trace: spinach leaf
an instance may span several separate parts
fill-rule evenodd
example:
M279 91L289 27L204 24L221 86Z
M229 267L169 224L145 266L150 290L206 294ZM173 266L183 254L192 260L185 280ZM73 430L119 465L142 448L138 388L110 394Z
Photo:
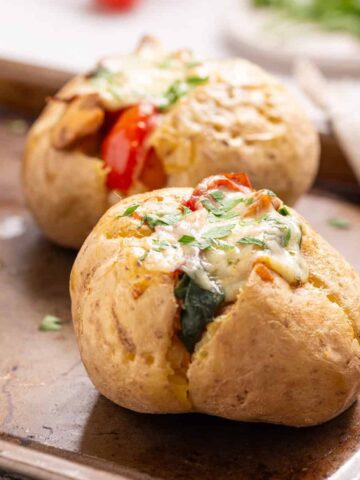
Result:
M193 352L196 344L200 339L202 333L207 324L212 322L219 307L224 302L224 292L220 287L216 290L205 290L198 285L185 273L178 283L175 289L175 294L177 298L181 300L181 306L180 329L179 336L189 352Z

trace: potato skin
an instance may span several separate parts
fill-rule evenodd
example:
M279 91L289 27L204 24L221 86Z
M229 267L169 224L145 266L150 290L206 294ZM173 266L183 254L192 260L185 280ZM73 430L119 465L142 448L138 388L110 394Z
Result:
M311 186L317 172L319 155L319 143L318 136L312 124L285 86L257 66L243 59L222 61L210 82L196 89L177 103L165 118L160 128L156 130L152 141L160 158L162 158L169 177L168 186L194 186L203 178L221 172L242 171L247 173L256 189L269 188L287 203L291 205Z
M206 85L197 87L163 115L150 141L164 165L167 178L167 186L195 186L201 178L220 172L243 171L249 174L256 188L269 187L291 205L311 186L317 170L319 154L319 143L317 133L308 118L284 86L258 67L241 59L211 63L214 72ZM27 202L37 221L47 237L63 246L79 248L97 221L112 203L111 193L105 185L106 173L102 159L81 152L70 145L63 149L55 149L73 137L62 137L58 127L66 111L66 104L52 100L46 108L29 133L23 164L23 183ZM58 97L69 98L81 91L85 83L84 77L76 77L59 92ZM136 193L145 189L136 187L131 193ZM94 128L91 121L85 128ZM94 123L98 117L95 112Z
M174 341L175 329L174 320L177 308L174 292L174 277L162 273L154 274L146 272L129 257L126 248L122 248L118 236L121 229L126 239L130 218L115 218L131 204L130 199L125 199L108 211L85 242L79 253L71 275L70 287L72 300L72 314L82 359L90 377L96 386L106 397L119 404L136 411L159 413L169 412L173 413L191 411L191 405L186 394L186 378L181 371L181 361L187 362L188 354L181 343ZM156 196L156 192L131 197L139 202ZM139 297L138 290L145 287L145 291ZM166 191L162 190L162 196L166 195Z
M66 103L55 100L51 100L29 132L24 155L22 172L23 188L28 205L40 227L47 237L56 243L66 247L79 248L100 217L110 205L109 200L109 192L105 184L106 174L101 160L76 150L58 150L53 146L52 137L52 132L65 112L67 107ZM78 77L71 81L61 92L65 95L71 95L83 80Z
M191 358L177 339L176 330L177 309L174 294L174 278L168 274L144 271L129 255L128 243L133 235L132 218L119 216L130 204L151 202L156 196L183 198L193 190L174 188L138 195L121 201L106 213L85 242L73 267L70 286L73 318L82 360L94 384L104 395L120 405L140 412L159 413L195 411L241 421L268 422L300 427L319 424L339 414L355 401L360 388L360 279L344 259L299 217L303 230L302 253L306 259L310 270L308 283L297 287L291 286L273 271L274 282L263 281L254 267L244 287L240 290L236 301L225 309L208 327ZM135 294L139 285L144 287L142 295Z

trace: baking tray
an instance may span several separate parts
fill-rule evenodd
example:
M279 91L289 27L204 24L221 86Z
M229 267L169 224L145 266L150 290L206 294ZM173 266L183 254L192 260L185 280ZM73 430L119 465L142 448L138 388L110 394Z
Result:
M267 425L238 423L197 414L164 416L139 414L120 408L98 394L88 378L80 361L71 322L67 279L76 253L53 246L43 238L25 209L20 190L20 158L25 137L15 134L7 117L1 116L0 121L0 236L9 238L0 238L0 469L48 480L78 479L89 480L124 478L129 479L206 480L210 479L249 480L305 480L326 478L333 473L337 480L355 478L360 469L356 453L360 446L360 406L356 404L336 419L321 426L304 429L298 429ZM360 207L319 192L314 192L299 201L298 209L309 218L312 224L360 270L359 240L360 236ZM38 327L45 314L53 314L63 318L64 326L60 332L39 332ZM326 221L335 216L346 217L351 225L349 230L335 230Z

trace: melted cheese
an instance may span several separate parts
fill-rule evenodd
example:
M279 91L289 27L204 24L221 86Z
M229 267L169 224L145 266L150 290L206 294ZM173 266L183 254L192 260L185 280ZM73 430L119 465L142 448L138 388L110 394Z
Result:
M249 216L249 212L252 208L251 202L257 202L266 192L244 194L239 192L234 193L224 192L224 201L235 205L229 211L235 216L225 219L223 215L215 216L200 201L196 211L180 216L179 203L172 198L167 198L160 202L147 203L136 210L141 215L154 214L158 216L178 214L180 219L171 225L156 225L152 235L139 239L126 239L135 256L141 261L147 270L170 272L180 269L191 277L204 289L214 289L217 284L223 287L226 301L234 301L255 263L261 262L266 264L291 284L306 281L308 274L307 265L300 252L301 236L301 227L298 221L290 212L287 216L282 215L274 208L272 202L265 210L255 211L255 215ZM184 244L184 235L188 243ZM211 200L212 204L220 205Z
M137 54L110 57L103 60L98 70L81 85L79 93L97 92L106 110L118 110L126 106L144 101L148 101L156 105L161 105L164 100L164 96L171 86L180 81L185 81L190 78L207 78L214 66L211 62L203 63L195 62L191 52L183 51L181 55L177 52L170 54L161 54L154 56L146 56Z

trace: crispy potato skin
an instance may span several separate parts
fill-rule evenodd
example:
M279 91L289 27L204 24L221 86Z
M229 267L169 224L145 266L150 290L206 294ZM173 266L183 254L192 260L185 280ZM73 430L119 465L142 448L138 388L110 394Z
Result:
M133 221L127 217L116 218L131 203L126 199L110 209L100 221L86 241L80 251L71 275L72 314L82 359L91 379L100 391L114 402L137 411L158 413L191 411L191 406L186 394L186 376L181 374L177 358L186 360L188 355L182 344L174 342L175 327L174 322L177 306L174 294L174 278L165 274L152 274L146 272L129 257L127 249L122 247L122 237L115 238L113 233L121 231L126 239L129 224ZM155 196L156 193L136 195L136 201L144 201ZM140 297L138 291L139 287L143 291ZM161 191L163 197L167 191Z
M294 288L273 271L273 281L264 281L254 268L235 302L226 308L208 327L191 358L177 339L175 330L177 309L174 294L174 278L161 272L149 273L132 260L124 240L131 240L134 219L119 216L130 204L151 202L155 197L172 195L179 199L189 195L192 189L173 188L139 195L121 201L106 213L85 242L73 267L70 286L73 318L82 359L90 377L101 393L120 405L140 412L157 413L196 411L240 421L268 422L300 427L319 424L339 414L355 401L360 388L360 279L344 259L299 217L303 230L302 252L310 269L309 282ZM136 292L140 284L142 288L141 296Z
M268 187L273 190L287 202L291 204L312 185L317 169L319 154L318 137L312 124L285 87L258 67L244 60L231 60L213 64L214 73L207 84L196 88L164 114L150 141L164 165L167 178L167 186L195 186L201 178L220 172L243 171L248 173L256 188ZM70 144L77 133L76 121L71 121L71 108L58 101L51 101L30 131L26 148L23 169L24 188L28 204L44 233L53 241L64 246L79 248L97 221L112 203L110 193L105 186L106 172L100 159L80 152ZM80 112L84 122L83 129L90 134L102 120L100 109ZM59 97L72 97L84 83L84 77L76 77L59 92ZM74 131L62 125L67 117ZM136 186L130 194L145 190ZM63 149L54 148L65 145Z
M39 225L47 237L56 243L66 247L79 248L88 234L101 216L110 205L109 200L109 192L105 185L106 173L103 167L103 162L99 159L75 150L57 150L52 144L52 133L66 111L67 105L61 101L51 100L29 133L25 150L22 169L23 187L27 202ZM62 92L70 95L74 92L81 79L76 78L64 88Z

